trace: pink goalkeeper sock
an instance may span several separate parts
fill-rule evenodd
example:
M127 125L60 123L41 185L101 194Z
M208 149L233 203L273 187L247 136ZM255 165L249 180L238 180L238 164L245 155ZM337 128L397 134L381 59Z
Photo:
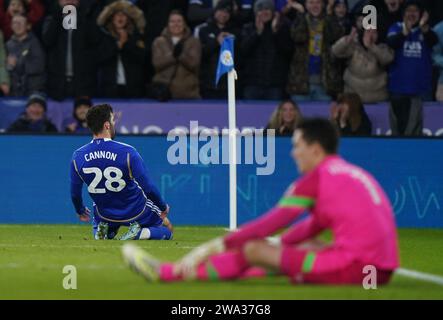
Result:
M168 282L178 281L182 280L182 278L179 274L179 276L177 276L173 274L173 270L174 264L172 263L163 263L160 267L160 277L161 281Z
M197 268L197 280L223 280L232 279L240 277L249 266L242 253L237 251L232 251L212 256L210 257L208 262L200 264ZM173 274L173 263L163 263L160 268L160 279L165 282L179 281L184 280L181 275L177 276ZM253 270L253 274L256 276L260 273L258 270Z
M241 252L237 251L231 251L212 256L206 264L199 266L198 275L199 279L204 280L208 279L211 280L225 280L238 278L249 266L246 260Z
M266 269L258 267L250 267L241 274L241 278L243 279L252 278L260 278L265 277L270 274L269 273Z

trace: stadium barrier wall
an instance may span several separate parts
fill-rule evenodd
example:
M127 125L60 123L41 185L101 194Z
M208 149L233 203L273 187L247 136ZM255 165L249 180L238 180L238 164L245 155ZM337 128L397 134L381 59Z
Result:
M133 133L156 134L165 133L176 127L189 128L191 121L198 121L199 125L209 128L214 128L220 131L228 126L227 105L226 101L210 101L200 100L183 102L177 101L162 103L150 100L103 100L95 99L94 103L109 102L114 108L117 122L116 127L118 132L124 134ZM240 129L249 128L264 128L268 123L270 116L277 105L278 101L237 101L237 124ZM424 109L424 131L425 135L443 136L443 103L426 103ZM364 106L372 122L374 135L390 135L389 114L389 107L387 103L373 104ZM22 99L0 98L0 132L4 131L24 111L26 100ZM73 102L68 100L59 102L49 100L48 105L48 116L61 131L65 130L62 125L65 120L72 117ZM329 117L330 109L330 104L323 102L300 102L300 109L305 117L317 116Z
M50 136L0 135L0 200L0 223L79 223L70 201L69 180L69 164L73 151L91 140L88 136ZM443 139L343 138L340 151L344 158L364 167L378 179L392 201L398 226L443 228ZM167 141L166 136L125 136L118 139L135 146L145 160L154 181L171 207L171 219L177 225L210 225L227 226L229 213L228 188L228 165L170 165L167 159L167 151L174 142ZM238 214L240 223L251 220L264 212L275 204L290 183L297 178L297 171L290 156L291 142L289 138L277 138L275 142L276 163L274 175L256 176L257 165L239 164L238 169ZM89 207L91 203L84 187L84 198Z

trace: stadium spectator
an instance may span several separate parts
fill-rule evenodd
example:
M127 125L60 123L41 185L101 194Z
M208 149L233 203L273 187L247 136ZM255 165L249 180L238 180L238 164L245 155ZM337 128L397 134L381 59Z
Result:
M152 81L152 77L154 73L154 68L152 65L152 54L151 50L153 41L159 36L167 24L169 15L172 10L179 10L182 12L187 12L188 2L190 0L139 0L135 3L143 12L145 17L146 25L144 34L145 50L146 57L145 58L146 69L145 76L145 82L149 83Z
M228 0L223 0L218 2L214 10L213 18L208 21L207 25L201 28L199 33L199 37L202 47L202 56L200 74L200 90L201 94L204 99L221 99L227 97L227 92L226 77L224 74L216 87L215 83L216 73L220 51L220 47L225 37L231 35L238 36L239 30L231 23L230 19L232 11L232 1Z
M372 132L372 124L364 108L364 106L360 97L357 93L347 93L338 95L337 101L332 104L331 111L331 119L337 126L342 136L369 136Z
M299 10L291 28L291 34L292 38L295 43L295 50L290 67L287 91L292 95L292 99L296 101L311 100L316 100L329 101L331 96L335 96L343 90L343 64L331 54L331 47L338 39L344 35L344 29L340 24L335 16L325 16L324 9L324 4L322 0L306 0L306 12Z
M155 39L152 47L153 63L155 70L152 89L151 96L159 100L168 100L169 98L180 99L196 99L200 98L199 87L199 72L201 56L201 46L198 39L192 37L190 28L186 24L184 17L179 11L172 11L169 17L167 26L159 37Z
M351 18L351 25L352 25L351 29L353 27L357 29L357 31L359 31L363 30L363 20L365 16L362 11L363 10L362 7L361 8L359 4L357 4L357 8L353 8L355 9L350 12ZM370 1L368 0L367 0L365 1Z
M294 101L290 100L283 100L279 105L272 114L266 129L275 129L275 136L292 136L296 127L302 118L301 112L298 106Z
M359 33L354 27L351 34L343 37L332 46L332 53L339 58L348 58L349 62L344 74L345 92L353 92L358 93L364 103L374 103L384 101L388 99L387 85L388 81L387 73L385 67L391 63L394 57L394 51L386 45L377 43L378 34L376 30L372 29L364 30Z
M212 16L214 8L215 8L219 2L224 0L189 0L189 4L188 8L187 17L189 24L192 29L206 22ZM252 5L255 0L229 0L232 4L232 13L231 20L237 24L240 27L242 24L247 23L253 20Z
M349 33L351 29L351 21L349 17L348 10L348 4L347 0L328 0L327 10L327 14L330 15L335 16L340 24L344 29L345 31L345 35Z
M362 1L360 0L348 0L348 9L349 7L350 11L353 11L355 6L359 4ZM364 0L366 1L368 0Z
M103 53L97 51L101 37L100 31L95 21L86 15L80 4L80 0L58 0L58 4L57 11L45 19L42 36L44 44L47 50L47 91L50 97L58 100L62 100L67 97L84 96L92 96L95 92L96 88L97 68L97 59ZM63 17L62 8L66 5L73 5L77 7L77 29L69 29L67 30L63 28Z
M24 113L8 128L7 132L27 132L34 133L53 132L57 132L56 128L52 122L46 118L46 114L47 106L45 98L39 94L34 94L29 97L26 105L26 109Z
M30 30L30 25L26 16L17 15L12 18L12 25L13 35L6 44L7 52L7 68L9 72L11 81L11 96L28 96L35 92L40 92L44 90L45 86L45 54L39 41Z
M395 23L403 20L402 16L403 8L403 0L373 0L369 3L373 5L377 8L377 25L379 36L379 42L386 42L388 31L391 26Z
M434 31L437 35L439 40L439 44L434 47L434 53L433 55L434 63L439 70L440 75L437 87L436 97L437 101L443 102L443 21L442 21L434 27Z
M425 8L427 12L428 11L430 15L429 22L431 26L435 26L436 25L443 20L443 1L437 0L422 0Z
M118 0L82 0L79 4L81 8L82 11L87 12L87 15L89 15L96 20L100 14L104 9L107 6ZM131 3L138 2L138 0L134 1L133 0L129 0Z
M100 56L100 92L102 96L113 98L128 98L141 97L144 93L144 77L145 45L142 37L145 27L145 19L142 11L130 2L125 0L119 0L105 7L97 19L97 23L102 29L103 37Z
M187 15L187 19L189 23L189 25L192 29L197 26L201 24L206 22L211 16L214 8L219 0L189 0Z
M389 46L395 50L395 56L394 61L389 70L389 87L391 104L390 113L390 122L393 135L422 135L423 123L423 109L422 96L428 94L432 89L432 48L438 42L438 38L428 23L429 14L423 11L419 0L408 0L405 5L403 21L395 24L390 28L387 40Z
M13 32L12 27L11 29L12 18L17 15L25 15L28 19L29 24L32 26L36 25L43 18L45 11L44 5L42 4L41 0L10 0L7 6L6 12L4 9L5 5L4 0L0 0L0 26L3 31L6 41L12 36Z
M238 25L236 26L240 28L245 24L250 23L254 21L254 16L253 5L255 0L234 0L234 4L237 4L237 6L234 6L234 11L238 6L238 11L234 13L233 17L233 21ZM283 3L287 1L285 0L274 0L277 2Z
M0 95L5 96L9 95L10 91L10 78L6 68L6 52L4 42L3 34L0 30Z
M298 12L303 12L304 14L305 10L304 6L301 1L295 0L288 0L285 5L281 8L280 12L292 21L296 16Z
M143 12L145 17L146 23L146 30L145 34L149 36L152 41L161 34L168 21L169 14L173 10L177 10L181 12L187 12L188 4L189 0L138 0L136 4Z
M64 130L68 133L81 134L85 134L90 132L87 125L86 119L86 115L88 111L92 106L92 100L88 97L77 97L74 102L73 117L64 121L63 126Z
M287 79L287 74L292 53L293 44L290 37L289 24L284 16L279 13L274 12L274 4L272 0L257 0L254 5L255 21L254 23L247 24L243 27L240 44L241 55L244 62L241 72L240 78L244 87L243 96L246 99L261 100L281 100L284 95L284 89Z

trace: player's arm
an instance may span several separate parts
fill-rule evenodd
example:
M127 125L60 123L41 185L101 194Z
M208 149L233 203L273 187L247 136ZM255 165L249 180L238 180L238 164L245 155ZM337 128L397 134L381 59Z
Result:
M83 181L80 176L78 170L75 160L73 159L71 162L70 172L71 190L71 196L72 202L75 208L76 213L79 215L80 220L85 221L89 221L89 214L90 212L88 208L84 206L82 196L82 189Z
M319 233L325 229L321 226L320 226L314 216L311 215L302 221L298 223L292 227L286 232L281 236L281 242L284 244L298 244L304 241L312 238L319 234Z
M142 189L145 194L162 212L167 212L169 208L161 196L159 191L150 178L148 171L140 155L137 151L128 154L128 165L129 173L130 177L134 179L139 185Z
M239 249L248 241L256 239L263 239L289 224L296 219L307 209L312 208L315 204L314 198L317 199L318 177L318 172L316 171L300 179L295 185L291 185L290 187L276 206L263 216L242 226L239 230L222 237L217 238L206 243L196 248L189 253L176 265L175 272L183 272L189 275L195 271L195 266L204 261L211 255L235 248Z
M243 226L237 231L229 234L223 238L225 248L228 249L238 248L244 245L247 241L264 238L273 234L279 230L287 226L296 219L306 210L312 207L315 201L312 198L301 196L288 195L283 197L277 206L261 217Z

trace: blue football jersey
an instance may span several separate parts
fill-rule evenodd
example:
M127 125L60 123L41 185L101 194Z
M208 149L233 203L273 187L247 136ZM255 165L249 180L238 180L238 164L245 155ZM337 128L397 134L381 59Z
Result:
M72 158L70 171L71 181L71 197L77 213L81 214L84 210L82 198L82 184L86 184L90 195L93 200L96 213L100 218L113 222L125 222L136 218L149 210L159 215L162 211L166 210L166 205L157 189L148 177L148 172L140 155L132 146L109 139L94 139L88 144L75 151Z

